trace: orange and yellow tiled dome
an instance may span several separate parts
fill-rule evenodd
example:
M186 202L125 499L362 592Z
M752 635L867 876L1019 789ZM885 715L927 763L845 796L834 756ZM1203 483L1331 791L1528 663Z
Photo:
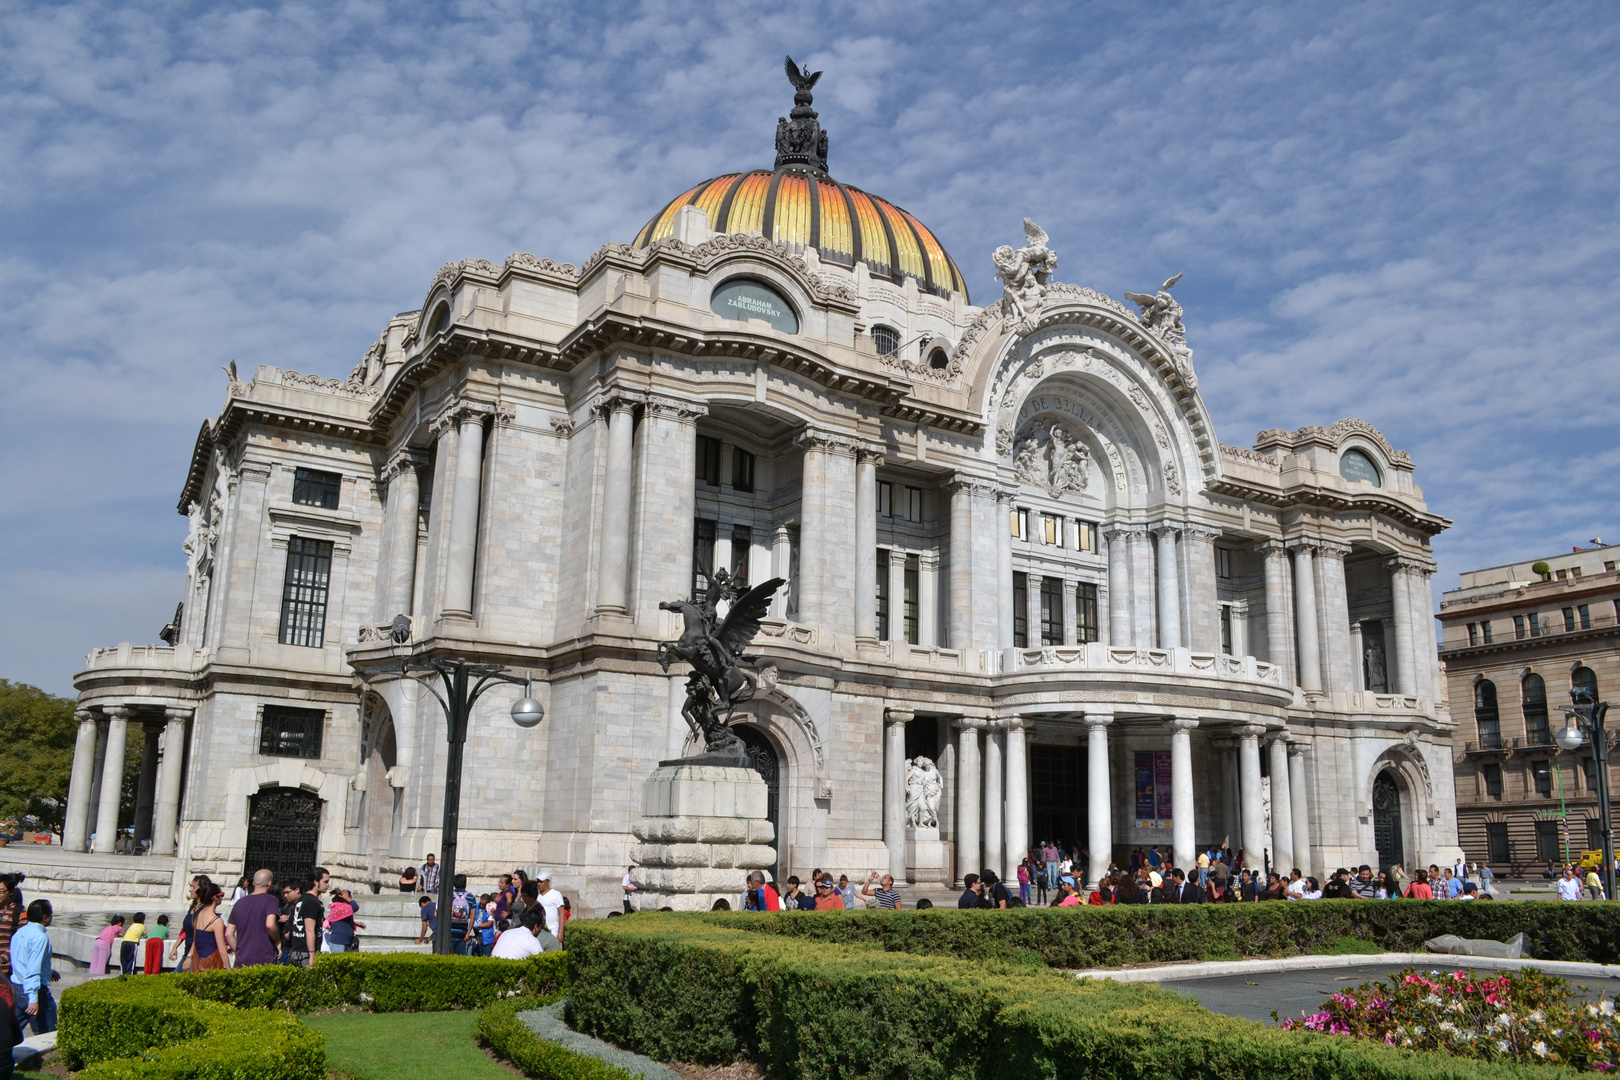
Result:
M795 248L814 247L822 261L849 267L863 261L873 275L896 281L913 278L923 290L944 297L957 290L967 299L967 290L959 269L928 228L912 215L883 199L841 183L819 172L794 165L773 171L763 170L729 174L703 182L670 202L638 233L633 246L644 247L672 235L676 213L684 206L693 205L706 212L710 229L721 234L759 234Z

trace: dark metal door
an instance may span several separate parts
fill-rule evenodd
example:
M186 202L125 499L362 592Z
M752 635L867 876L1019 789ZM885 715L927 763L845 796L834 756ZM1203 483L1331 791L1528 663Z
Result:
M777 876L776 869L780 867L785 844L780 817L780 762L774 747L763 733L751 727L739 725L733 729L745 745L751 765L766 782L768 793L767 815L775 830L774 846L777 853L777 863L769 873L774 880Z
M1373 788L1373 818L1375 842L1380 868L1386 869L1397 863L1404 865L1403 828L1399 788L1389 772L1385 771L1376 777Z
M317 795L298 789L278 787L263 789L252 797L243 874L251 874L262 868L271 869L277 883L302 882L316 863L320 813L320 800Z

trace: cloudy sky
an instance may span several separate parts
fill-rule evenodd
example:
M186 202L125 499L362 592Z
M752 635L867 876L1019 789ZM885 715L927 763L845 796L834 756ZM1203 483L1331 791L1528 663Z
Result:
M924 219L958 259L979 302L995 297L989 249L1018 239L1025 214L1050 231L1062 278L1118 294L1150 288L1175 271L1204 392L1222 441L1248 446L1257 430L1365 417L1414 456L1429 505L1457 523L1435 543L1444 588L1465 568L1560 551L1599 535L1620 541L1614 420L1620 392L1616 311L1620 10L1603 4L983 4L621 5L293 3L260 7L0 3L0 282L7 295L0 379L0 675L65 693L89 646L154 639L182 589L184 520L174 509L197 427L222 404L227 360L345 376L393 313L415 306L443 262L523 251L579 263L605 241L627 241L663 202L705 176L771 163L775 119L792 105L782 54L827 71L816 95L836 177L885 195Z

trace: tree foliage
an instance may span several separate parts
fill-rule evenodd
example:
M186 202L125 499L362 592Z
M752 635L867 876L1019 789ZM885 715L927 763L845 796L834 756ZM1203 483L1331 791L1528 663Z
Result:
M66 801L75 742L74 700L54 696L30 685L0 680L0 818L18 818L27 813L59 824Z

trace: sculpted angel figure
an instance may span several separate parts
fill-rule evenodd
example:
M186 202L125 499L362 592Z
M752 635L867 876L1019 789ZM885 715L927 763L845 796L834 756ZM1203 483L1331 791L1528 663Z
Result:
M1125 297L1141 308L1140 320L1143 325L1160 333L1168 342L1175 357L1176 368L1189 389L1196 389L1197 381L1192 365L1192 350L1186 346L1186 333L1182 317L1184 308L1171 296L1170 289L1185 275L1178 273L1164 282L1155 295L1125 292Z
M1085 447L1075 439L1060 425L1054 423L1050 430L1050 461L1049 488L1056 493L1072 489L1077 490L1084 489L1087 483L1089 455Z
M1031 483L1044 483L1045 479L1042 475L1041 460L1041 449L1036 438L1027 438L1020 443L1014 461L1015 474L1022 480Z
M1038 313L1044 301L1045 284L1057 265L1057 255L1048 246L1049 236L1028 217L1022 220L1027 242L1020 250L1002 244L992 252L992 260L997 269L997 276L1004 284L1004 305L1006 318L1021 325L1027 325Z
M932 760L924 756L918 756L907 763L906 788L906 810L908 822L915 828L938 828L938 809L943 789L943 778Z

